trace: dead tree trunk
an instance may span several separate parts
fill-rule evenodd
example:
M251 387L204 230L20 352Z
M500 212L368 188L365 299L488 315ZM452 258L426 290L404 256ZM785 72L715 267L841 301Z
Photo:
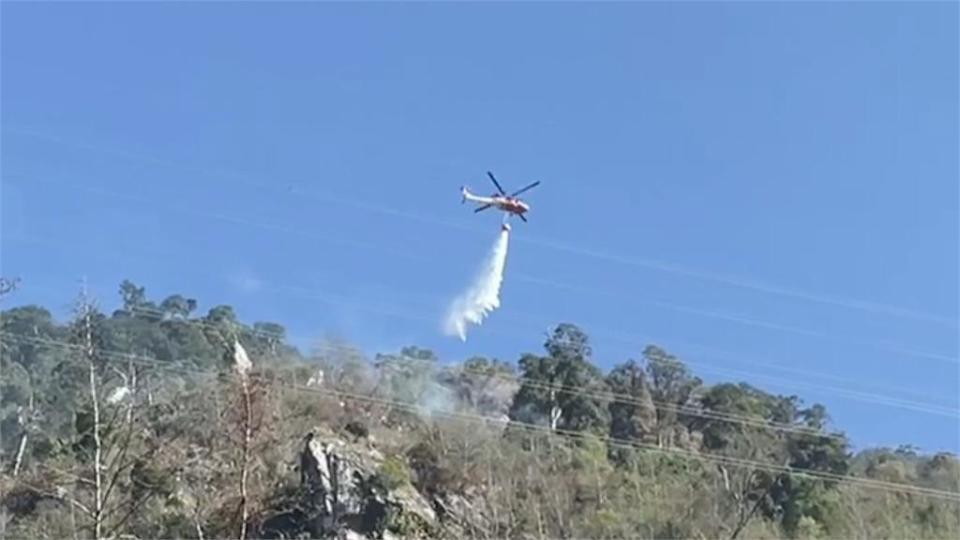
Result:
M247 484L248 478L248 469L249 457L252 435L252 409L249 384L245 375L241 379L242 384L243 398L243 438L241 452L240 493L241 519L240 540L246 540L249 517L248 488Z
M90 304L83 304L83 334L85 355L88 364L90 393L93 417L94 461L94 472L95 494L93 513L94 537L98 540L102 539L103 513L102 449L100 418L100 411L97 387L97 379L95 359L95 350L93 340L92 315Z
M28 438L28 434L25 430L21 436L20 443L19 443L12 475L15 479L18 475L22 464L24 454L26 449Z

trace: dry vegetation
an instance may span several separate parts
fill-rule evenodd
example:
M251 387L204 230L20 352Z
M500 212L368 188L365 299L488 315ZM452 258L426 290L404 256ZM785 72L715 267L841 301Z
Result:
M628 362L603 375L592 362L587 336L574 325L560 325L546 344L544 356L526 355L515 366L478 357L459 365L441 365L430 351L413 348L368 359L343 343L305 356L285 343L283 328L273 323L241 324L226 305L195 318L196 302L175 294L156 306L141 289L127 282L121 286L122 307L107 317L85 298L71 323L60 324L42 307L21 305L2 314L2 396L0 400L2 535L6 538L315 538L336 536L454 538L952 538L960 535L957 457L950 455L923 456L907 448L850 453L844 434L829 429L824 408L741 384L703 385L680 360L655 347L646 349L641 362Z

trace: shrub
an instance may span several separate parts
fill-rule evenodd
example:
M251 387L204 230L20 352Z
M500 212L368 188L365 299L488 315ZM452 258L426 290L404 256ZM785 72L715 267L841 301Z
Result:
M394 490L400 487L411 483L411 473L405 461L398 457L389 457L380 465L377 475L380 484L388 490Z

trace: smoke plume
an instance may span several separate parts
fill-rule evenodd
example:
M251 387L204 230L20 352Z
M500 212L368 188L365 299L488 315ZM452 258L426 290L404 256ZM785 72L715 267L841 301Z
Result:
M446 334L452 336L458 336L462 341L466 341L467 326L468 322L479 326L486 316L500 305L499 294L506 261L509 239L509 229L503 228L489 255L472 285L452 302L447 315L444 329Z

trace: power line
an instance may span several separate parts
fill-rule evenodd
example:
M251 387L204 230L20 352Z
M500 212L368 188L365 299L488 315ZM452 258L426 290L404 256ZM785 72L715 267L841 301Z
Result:
M886 395L864 392L841 387L809 384L773 377L755 372L714 367L713 365L695 361L683 360L685 364L696 367L704 371L724 375L757 379L784 386L821 392L827 391L832 394L856 400L949 417L957 417L957 410L930 403L913 401ZM422 321L432 321L430 317L414 315L407 311L365 306L358 306L347 298L329 294L321 294L307 290L299 290L304 294L316 295L313 297L332 304L347 305L360 310L373 312L393 317ZM643 343L620 339L625 343L643 347ZM163 312L158 309L149 313L155 316L163 316ZM136 308L144 312L148 312L145 308ZM289 288L284 285L277 288ZM794 371L803 373L802 369Z
M430 415L484 423L519 426L534 431L562 435L572 438L593 439L615 446L643 450L739 467L757 469L794 476L843 482L867 488L890 492L915 494L960 503L960 492L950 491L821 471L810 470L715 454L706 454L674 447L665 447L624 439L601 435L593 435L571 430L555 429L532 423L509 420L505 421L476 414L434 411L398 400L386 399L332 389L324 389L306 386L283 384L279 387L307 393L339 396L345 398L384 404ZM99 351L102 356L119 358L129 362L135 360L158 366L167 371L208 375L217 375L216 371L175 367L154 358L125 354L113 355ZM65 342L56 342L62 344L73 345Z
M778 384L784 384L798 388L803 388L821 391L826 390L833 394L857 400L886 405L931 414L956 418L960 414L957 410L930 403L917 402L884 395L861 392L840 387L807 384L789 381L752 372L719 368L706 364L681 360L686 364L697 367L702 370L727 375L766 380ZM407 317L408 313L401 311L387 311L382 313L403 318ZM159 310L150 311L152 315L163 315ZM142 308L136 308L140 311L149 312ZM337 302L326 297L327 301ZM424 316L417 319L426 319ZM671 404L662 404L667 407ZM415 358L411 360L422 361Z
M478 421L520 426L533 430L587 439L595 439L618 446L670 454L677 454L687 458L700 459L744 467L756 468L774 472L780 472L788 475L847 482L865 487L934 497L960 503L960 492L950 491L892 482L888 482L840 474L802 469L765 463L757 461L714 454L703 454L693 451L670 447L666 448L640 442L600 435L586 434L572 430L554 429L536 424L507 420L500 420L474 414L432 411L423 407L407 405L412 408L431 415L440 415L455 418L472 419ZM308 387L296 387L296 389L318 393L329 393L353 399L377 399L335 390L327 390ZM402 401L378 399L378 401L395 405L404 405Z
M836 394L858 400L891 405L920 411L953 416L953 411L940 408L930 409L928 404L893 398L876 394L849 390L839 387L825 387L821 385L802 385L790 380L786 380L768 376L760 376L759 378L776 384L819 391L828 390ZM686 361L688 364L697 366L705 371L729 375L756 377L756 373L742 371L716 368L709 364ZM766 367L824 378L832 378L836 380L846 380L824 374L793 369L778 365L753 362L745 362ZM403 311L386 311L380 308L377 312L393 316L426 321L432 320L425 317L417 317ZM192 212L198 215L223 219L228 219L235 222L257 226L264 226L256 223L203 212ZM643 345L640 343L620 337L613 337L614 340L633 345ZM272 227L287 232L302 232L294 228ZM108 192L106 193L116 196L127 197L127 195ZM362 247L371 247L371 244L361 244ZM133 197L137 200L145 201L147 200ZM353 242L344 241L349 244ZM744 362L743 358L738 360Z
M960 363L960 359L947 355L915 350L894 344L838 336L794 326L739 316L720 313L713 311L660 300L631 297L630 302L702 317L714 319L756 328L788 333L871 348L908 356L954 363ZM318 235L308 233L299 228L256 221L208 211L200 211L169 205L158 204L152 200L134 195L84 185L72 187L93 193L144 203L154 207L204 218L210 218L238 225L242 225L294 235L316 240L387 253L392 256L422 263L422 259L412 255L408 252L373 243L351 240L338 235ZM603 296L623 300L623 296L589 288L521 274L517 279L542 286L586 294Z
M701 350L711 355L736 355L734 361L747 364L805 376L844 382L849 382L848 378L841 377L827 373L799 369L777 364L752 360L735 353L725 352L695 344L680 343L688 347ZM818 391L828 390L838 395L869 402L884 403L894 398L873 393L849 390L843 387L802 384L795 381L765 375L761 377L768 382L783 386ZM661 341L653 336L642 337L627 335L601 327L594 327L592 331L595 335L603 335L614 341L633 346L643 346L642 340ZM274 284L273 289L280 291L295 291L331 303L347 305L348 300L340 295L321 294L309 289ZM407 311L382 308L361 307L359 309L396 317L427 322L434 322L430 317L413 315ZM717 368L710 364L685 361L691 365L695 365L705 371L724 375L743 376L754 376L755 372ZM896 402L909 408L924 407L926 403L898 399ZM929 392L914 391L898 386L896 391L911 394L929 396ZM528 319L506 314L506 318L524 322L532 322ZM62 246L34 239L32 241L58 247ZM501 329L494 332L505 334ZM353 309L358 306L349 304ZM888 392L890 388L883 386ZM719 359L724 356L714 356Z
M704 410L689 406L659 401L651 399L648 403L665 410L669 410L681 414L770 430L846 440L843 435L827 433L817 429L769 421L759 418L720 412ZM543 383L526 377L470 369L461 364L453 366L447 365L461 372L479 375L537 389L575 393L598 400L611 400L621 403L645 405L644 401L629 394L609 391L591 391L587 389L560 384ZM79 350L83 348L68 341L17 335L6 332L0 332L15 341L47 344L64 348ZM140 359L157 363L164 362L158 358L113 350L101 350L101 354L118 357ZM342 352L359 352L354 349L334 344L318 346L320 350L333 353ZM410 362L423 363L432 368L436 367L434 362L401 354L386 354ZM183 360L199 360L199 358L184 358Z
M852 298L793 289L752 279L728 276L718 273L688 268L672 263L602 252L570 245L549 238L521 237L517 241L586 257L688 277L753 291L855 310L924 321L955 329L960 325L960 321L953 319L908 308ZM120 151L86 143L79 143L51 135L6 129L15 133L31 136L66 145L123 156L129 159L144 161L210 176L228 176L236 182L277 193L276 184L256 180L246 174L211 171L140 153ZM422 214L414 213L334 195L325 190L322 194L298 188L291 188L291 192L317 200L352 207L360 210L399 217L424 223L478 232L476 228Z
M682 313L734 323L757 328L810 337L836 342L848 343L909 356L955 363L960 363L960 359L947 355L905 348L895 344L837 336L796 326L783 324L683 305L650 298L641 298L631 295L629 302L654 306ZM591 296L601 296L623 300L623 295L612 293L599 289L579 286L540 278L520 273L512 272L512 279Z
M841 387L818 384L808 384L791 380L787 380L755 372L716 367L710 364L683 359L684 363L704 371L729 376L752 378L787 387L828 393L859 401L885 405L893 407L949 417L957 417L957 409L924 402L920 402L879 394L854 390ZM431 318L412 314L407 311L365 306L358 306L343 297L303 290L302 294L316 295L312 297L328 303L343 305L347 305L353 308L404 319L433 322ZM623 339L617 339L623 343L642 347L644 343ZM504 334L502 330L494 330L495 333ZM801 369L792 371L804 373Z
M846 437L842 434L830 433L817 429L785 423L769 421L760 418L700 409L687 405L664 402L651 399L648 403L664 410L669 410L683 415L788 433L792 433L846 441ZM526 377L470 369L461 364L452 367L462 372L474 374L543 390L575 393L598 400L612 400L622 403L645 405L645 401L628 394L609 391L593 391L583 388L564 385L543 383ZM81 346L62 340L26 336L0 331L0 335L7 335L15 341L47 344L68 349L82 350ZM101 350L99 354L128 360L135 359L142 360L152 365L168 365L168 363L154 357L140 355L113 350ZM328 352L338 352L359 353L356 349L333 344L317 347ZM422 363L436 369L436 363L430 360L415 358L404 354L394 355L408 362ZM215 325L207 325L216 330L224 329ZM185 358L180 360L201 360L198 358ZM267 336L276 337L273 333Z
M807 384L748 371L719 368L707 363L684 360L686 364L697 367L703 371L729 376L758 379L777 385L820 392L828 391L832 394L856 400L932 414L951 417L957 417L957 410L929 403L912 401L885 395L853 390L841 387ZM426 322L434 322L431 317L413 314L406 310L386 308L377 306L359 306L348 298L340 295L315 291L291 286L275 285L274 290L291 291L301 297L309 297L331 304L348 306L352 308L398 318ZM742 357L738 361L824 378L832 378L836 380L846 380L840 378L818 373L792 369L777 365L746 361ZM612 334L611 339L630 345L643 347L644 343ZM155 316L163 316L164 312L157 310L150 313ZM499 334L508 334L502 330L494 330ZM270 288L272 284L266 283L266 288ZM605 329L599 328L601 335ZM898 387L898 391L903 391L902 387ZM145 312L144 308L138 308Z

